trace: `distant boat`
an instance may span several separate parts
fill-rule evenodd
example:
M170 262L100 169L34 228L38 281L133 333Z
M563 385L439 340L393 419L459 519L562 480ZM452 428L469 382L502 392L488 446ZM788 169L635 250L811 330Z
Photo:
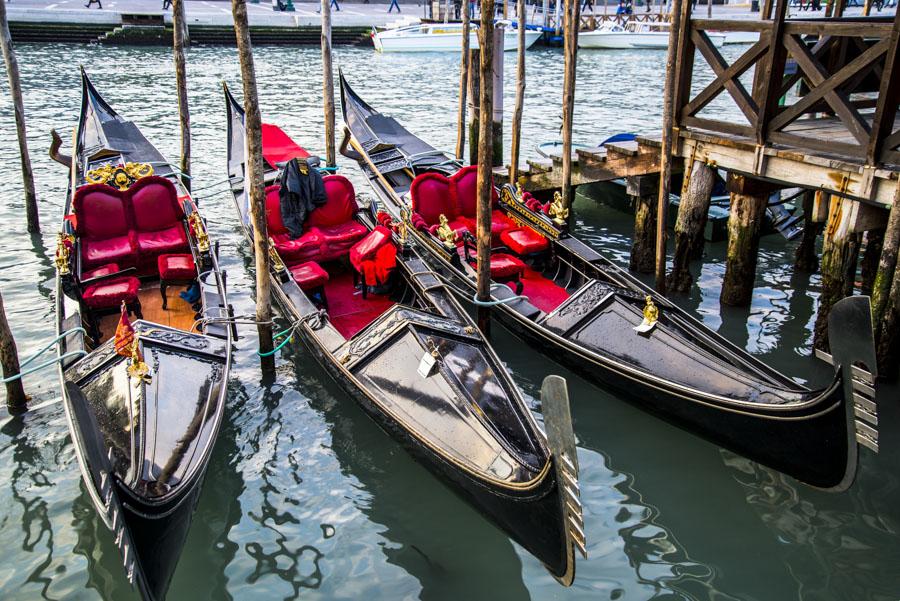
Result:
M606 22L595 30L578 33L578 47L588 49L664 49L668 47L670 24L665 22L645 22L629 21L623 25L615 22ZM708 34L711 41L715 47L722 47L725 42L725 34Z
M462 23L424 23L373 33L373 40L376 50L383 52L441 52L445 51L460 52L462 47ZM518 51L518 29L508 21L498 21L497 26L505 25L504 51ZM531 47L541 36L542 32L538 30L526 30L525 35L526 49ZM470 48L478 49L477 24L472 22L470 36Z

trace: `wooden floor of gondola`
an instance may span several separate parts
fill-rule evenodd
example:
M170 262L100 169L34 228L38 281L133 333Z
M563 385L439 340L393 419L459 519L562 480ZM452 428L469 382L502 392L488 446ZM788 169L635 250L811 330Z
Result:
M138 294L144 321L151 322L183 330L189 331L195 321L195 313L191 306L178 295L183 291L187 288L181 285L170 286L167 290L167 309L162 309L162 299L158 280L143 282ZM103 316L100 321L101 339L105 340L113 336L120 318L119 312L115 314ZM132 321L138 319L133 315L129 315Z

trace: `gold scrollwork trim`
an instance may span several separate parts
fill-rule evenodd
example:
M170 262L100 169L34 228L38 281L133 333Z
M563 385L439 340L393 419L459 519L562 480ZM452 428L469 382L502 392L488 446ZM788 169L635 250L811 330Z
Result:
M110 184L115 186L121 191L127 190L136 180L153 175L153 168L150 164L144 163L133 163L129 162L122 165L105 164L86 172L85 179L89 184Z

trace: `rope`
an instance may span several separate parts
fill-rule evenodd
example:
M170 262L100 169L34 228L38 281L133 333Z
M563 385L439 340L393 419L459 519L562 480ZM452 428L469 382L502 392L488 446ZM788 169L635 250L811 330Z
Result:
M325 314L324 309L319 311L303 316L287 328L278 333L273 336L273 341L283 337L285 339L280 343L271 351L266 352L256 351L260 357L267 357L273 355L293 340L294 335L297 329L306 322L315 319L320 320Z
M487 301L482 301L477 298L477 292L472 295L472 302L477 306L487 307L500 305L519 300L528 300L530 297L523 295L516 295L506 298ZM494 283L490 285L490 290L500 286L504 286L506 284Z
M470 301L469 295L453 284L450 283L443 275L431 270L410 272L410 276L430 275L436 278L444 286L456 294L463 300ZM477 299L477 292L471 296L471 302L477 306L494 306L512 302L520 299L529 300L529 297L524 295L515 295L507 298L488 301L481 301ZM490 287L492 290L496 287L504 287L506 284L498 283L492 283Z
M67 352L55 358L43 362L29 369L22 371L18 374L1 379L3 384L20 379L24 376L37 371L62 361L71 357L88 355L85 350L76 350ZM60 334L37 352L20 364L20 368L24 368L35 360L45 352L51 348L60 340L74 333L79 332L87 336L86 330L80 326L66 331Z

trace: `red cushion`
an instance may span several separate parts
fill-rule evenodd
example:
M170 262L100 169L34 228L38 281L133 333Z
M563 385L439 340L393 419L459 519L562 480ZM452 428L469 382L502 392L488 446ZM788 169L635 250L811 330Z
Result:
M319 264L314 261L309 261L300 264L289 266L289 270L294 280L302 290L306 290L319 287L325 284L329 280L329 275Z
M458 212L453 202L450 191L450 180L441 174L437 173L424 173L415 178L410 187L413 211L422 217L428 226L438 224L440 215L444 214L450 221L457 217Z
M176 188L170 180L157 176L150 176L139 179L128 191L134 222L135 229L141 232L153 232L168 229L181 222L184 217L182 206L178 201Z
M267 229L270 236L289 233L282 220L280 209L280 199L279 195L280 185L276 184L265 188L266 197L265 201L266 213Z
M397 262L396 263L397 249L393 244L381 246L376 253L374 261L376 269L376 283L383 284L387 282L391 272L395 269Z
M522 227L522 228L507 230L501 233L501 241L511 250L515 253L521 255L526 255L544 251L549 248L549 243L547 239L529 227Z
M165 230L146 232L137 232L137 239L138 249L142 256L142 262L152 260L152 258L162 253L183 253L189 250L187 237L183 227L180 223Z
M325 204L314 209L307 218L307 225L314 227L335 226L352 220L358 208L355 198L355 192L353 186L346 177L338 175L330 175L323 178L327 200Z
M525 264L519 259L511 255L500 253L491 254L491 278L502 279L509 278L523 273L525 269Z
M106 184L93 184L80 187L74 195L73 204L74 210L77 217L76 232L82 239L106 239L119 237L127 235L130 225L125 200L125 194Z
M354 268L359 272L363 261L373 258L378 249L391 241L392 235L391 231L382 225L377 226L350 249L349 256L350 261Z
M324 240L324 244L328 247L342 248L348 250L357 241L364 237L368 232L367 228L358 222L354 221L348 221L332 226L323 226L316 228Z
M85 305L93 309L105 309L117 307L123 302L130 303L136 301L140 283L138 278L132 276L119 278L88 285L83 292L82 297Z
M317 228L314 228L305 232L300 238L292 240L287 233L270 235L275 243L275 247L282 259L286 262L306 261L312 258L316 258L321 255L323 244L323 238Z
M81 281L85 281L94 278L109 275L120 271L119 265L115 263L109 263L107 264L95 269L87 271L83 271L81 275Z
M137 266L137 246L130 233L125 235L111 238L94 240L82 238L81 243L82 269L90 269L113 262L125 267Z
M477 165L470 165L459 170L450 178L453 201L458 210L459 214L466 217L475 218L477 210ZM492 181L492 205L496 203L499 197L496 190L493 186L493 178Z
M191 280L198 276L192 254L163 254L157 257L157 262L159 277L165 280Z
M278 163L286 162L295 157L302 158L306 158L310 156L308 152L297 144L282 130L277 125L262 123L262 152L265 159L272 168L276 168Z

